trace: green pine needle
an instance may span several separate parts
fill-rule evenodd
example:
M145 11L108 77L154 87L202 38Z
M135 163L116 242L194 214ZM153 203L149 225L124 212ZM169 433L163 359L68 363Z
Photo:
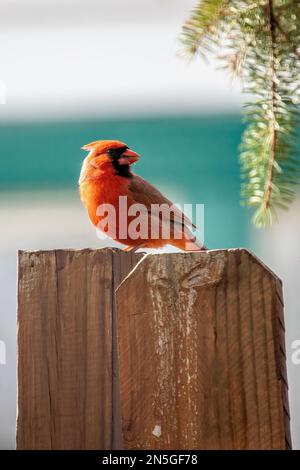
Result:
M253 96L253 100L243 106L247 126L242 138L240 154L242 181L242 200L244 204L255 208L253 222L258 228L270 226L277 217L277 208L288 209L294 198L295 186L299 180L299 162L297 158L295 146L295 132L298 116L298 106L300 99L300 0L259 0L255 1L223 0L201 0L183 27L182 40L186 55L217 53L221 45L227 50L222 60L234 76L239 76L242 80L244 92Z

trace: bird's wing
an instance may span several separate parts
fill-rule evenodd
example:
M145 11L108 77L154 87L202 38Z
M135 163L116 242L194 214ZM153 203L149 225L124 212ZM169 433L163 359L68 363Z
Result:
M196 227L188 217L177 207L168 199L156 188L148 182L141 177L134 174L130 181L129 186L129 190L130 194L135 202L146 206L149 213L151 209L151 204L165 204L172 208L173 213L171 213L171 221L176 224L180 221L181 225L184 225L196 228Z

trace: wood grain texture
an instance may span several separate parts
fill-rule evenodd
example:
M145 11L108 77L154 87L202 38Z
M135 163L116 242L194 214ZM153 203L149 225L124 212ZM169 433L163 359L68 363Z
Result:
M117 305L121 407L125 448L133 449L291 449L285 356L282 290L280 280L258 260L245 249L187 254L167 254L147 255L117 289Z
M143 255L126 253L114 249L88 250L57 250L19 253L18 306L18 394L17 449L109 449L122 446L117 382L114 295L115 288Z

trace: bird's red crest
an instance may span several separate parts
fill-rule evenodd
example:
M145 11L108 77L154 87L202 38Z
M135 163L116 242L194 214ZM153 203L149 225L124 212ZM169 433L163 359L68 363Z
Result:
M92 152L96 155L103 154L110 150L115 149L128 148L126 144L123 142L115 140L97 140L84 145L82 149L87 151Z

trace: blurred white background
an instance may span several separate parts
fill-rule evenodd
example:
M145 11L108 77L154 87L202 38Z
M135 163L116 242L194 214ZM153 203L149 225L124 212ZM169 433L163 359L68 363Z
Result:
M230 82L223 73L215 73L214 67L198 61L188 62L177 57L182 47L178 39L182 24L194 4L193 0L131 0L2 0L0 20L0 35L1 79L6 81L8 106L1 114L2 119L16 119L81 115L127 116L137 112L144 114L164 112L169 115L171 110L184 112L227 109L240 103L240 95L229 86Z

